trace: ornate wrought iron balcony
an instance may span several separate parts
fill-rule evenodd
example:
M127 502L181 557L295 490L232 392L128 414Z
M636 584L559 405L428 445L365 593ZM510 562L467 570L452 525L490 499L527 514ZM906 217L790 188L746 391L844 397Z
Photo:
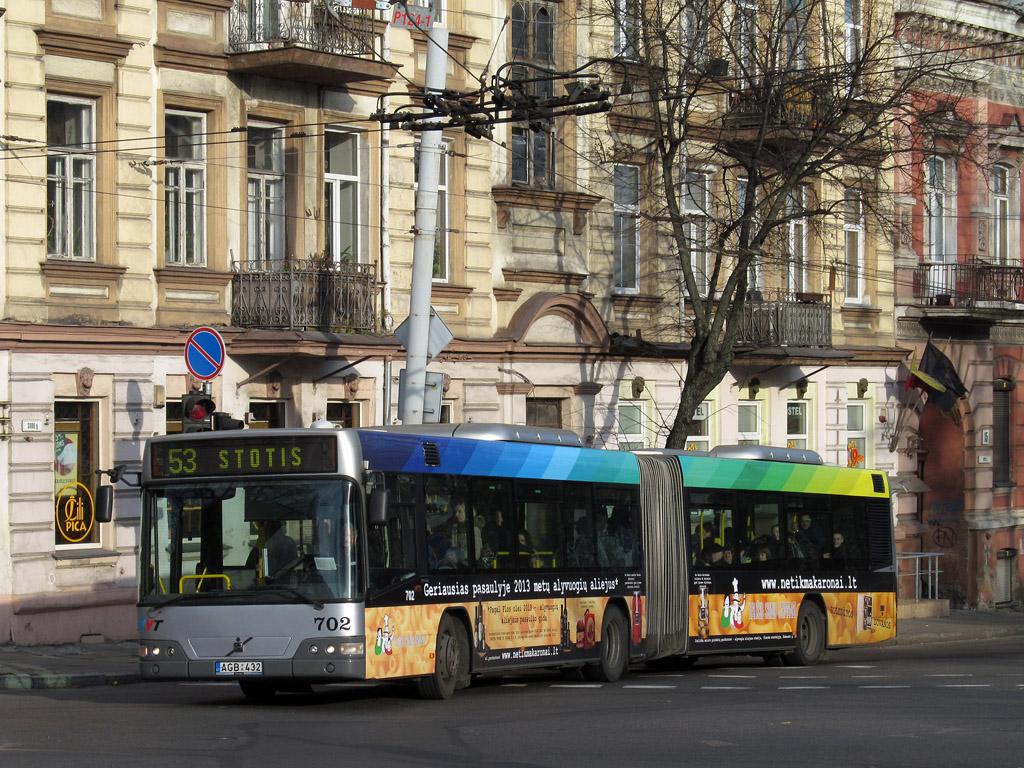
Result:
M230 13L229 38L230 63L232 70L282 79L337 85L360 80L389 79L396 70L382 58L382 42L386 21L376 18L378 12L353 8L337 8L333 14L324 0L235 0Z
M832 345L831 308L825 295L804 293L775 295L766 300L755 291L745 302L743 323L738 340L739 344L761 347L778 346L827 347Z
M239 327L270 329L313 330L347 333L375 333L378 329L378 315L376 309L377 285L372 264L335 264L319 258L301 262L289 262L277 268L269 268L261 262L234 263L232 324Z
M999 303L1024 303L1024 267L1017 265L994 265L977 259L968 263L936 263L919 265L914 271L913 298L935 306L956 306L961 307L979 305L992 306Z

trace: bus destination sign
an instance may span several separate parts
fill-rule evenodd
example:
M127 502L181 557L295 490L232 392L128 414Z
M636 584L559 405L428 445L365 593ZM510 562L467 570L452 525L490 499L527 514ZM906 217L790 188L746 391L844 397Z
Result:
M338 468L337 443L332 435L318 436L278 436L262 434L229 439L152 442L151 466L153 478L207 477L214 476L295 474L336 472Z

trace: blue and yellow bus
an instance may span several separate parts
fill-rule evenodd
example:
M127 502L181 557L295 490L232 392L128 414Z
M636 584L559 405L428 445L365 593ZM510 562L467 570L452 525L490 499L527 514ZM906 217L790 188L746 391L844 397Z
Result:
M237 680L246 696L258 697L348 680L412 679L426 698L446 698L477 674L533 667L556 668L614 682L634 663L671 658L686 662L705 654L746 653L796 664L815 664L826 648L885 640L894 636L896 578L888 487L884 473L822 465L812 452L749 447L717 448L707 455L664 452L633 453L587 449L572 432L497 425L465 424L357 429L246 430L154 437L146 445L143 470L139 600L140 668L144 680Z

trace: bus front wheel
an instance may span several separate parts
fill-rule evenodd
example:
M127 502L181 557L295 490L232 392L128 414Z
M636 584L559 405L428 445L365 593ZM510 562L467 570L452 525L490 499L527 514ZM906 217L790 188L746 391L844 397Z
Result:
M433 673L417 679L417 686L421 697L425 699L449 699L456 689L466 687L469 682L469 647L465 629L461 623L448 615L444 615L441 620L438 630L435 657L435 668Z
M823 653L825 644L826 626L823 614L817 605L805 599L801 606L797 621L796 644L794 650L783 655L783 662L790 666L813 666L819 661Z
M605 612L601 631L600 648L601 654L600 661L589 664L584 668L584 674L590 680L602 682L615 682L625 673L628 661L628 652L625 617L617 607L608 607Z

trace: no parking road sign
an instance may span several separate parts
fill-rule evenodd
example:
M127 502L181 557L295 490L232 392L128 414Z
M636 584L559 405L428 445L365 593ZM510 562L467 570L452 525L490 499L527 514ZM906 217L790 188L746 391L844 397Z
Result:
M208 327L201 327L193 331L188 338L185 347L185 359L188 370L196 378L202 380L209 380L217 376L223 367L225 360L225 345L223 339L217 331Z

